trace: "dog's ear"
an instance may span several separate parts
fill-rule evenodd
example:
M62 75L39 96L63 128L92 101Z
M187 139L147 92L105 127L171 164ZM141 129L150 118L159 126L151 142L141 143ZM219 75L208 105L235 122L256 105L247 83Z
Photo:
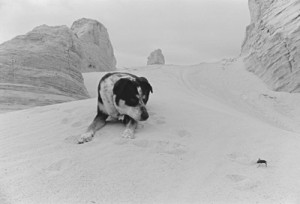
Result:
M140 77L139 76L138 81L144 90L145 90L149 92L153 93L153 91L152 87L149 82L145 77Z

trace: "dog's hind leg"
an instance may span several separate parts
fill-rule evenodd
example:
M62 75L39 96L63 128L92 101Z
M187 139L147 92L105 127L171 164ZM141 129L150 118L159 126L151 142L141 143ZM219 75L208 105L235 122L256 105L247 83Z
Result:
M100 129L106 124L106 120L108 116L107 115L102 113L103 112L98 111L98 112L92 123L91 123L87 129L86 133L82 134L78 140L78 144L80 144L91 141L95 133Z
M134 139L134 133L137 126L137 121L136 121L128 116L124 116L124 120L123 120L126 126L126 127L123 133L122 132L122 137L125 138Z

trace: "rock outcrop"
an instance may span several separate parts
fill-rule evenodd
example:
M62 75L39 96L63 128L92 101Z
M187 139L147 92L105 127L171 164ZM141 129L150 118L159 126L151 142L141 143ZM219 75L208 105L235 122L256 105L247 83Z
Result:
M25 35L18 36L11 40L0 45L0 110L1 112L26 108L36 106L53 104L63 102L88 98L89 96L84 84L83 78L81 73L91 69L95 71L105 70L109 70L109 65L111 70L115 70L115 58L112 56L112 63L100 63L100 55L104 53L105 46L100 45L105 42L100 40L107 30L103 29L102 35L96 26L92 31L89 23L98 25L96 21L84 19L85 23L75 26L77 29L71 29L66 26L51 26L43 25L35 28ZM96 53L91 53L90 47ZM107 53L112 53L112 48ZM92 63L92 68L87 65Z
M157 49L150 53L150 56L148 58L147 65L161 64L165 64L165 60L161 49Z
M251 23L246 29L246 36L242 46L241 54L244 58L247 69L260 77L272 90L288 92L300 92L300 0L248 0L251 19Z
M71 28L72 32L77 36L80 42L81 48L84 50L82 54L82 72L106 71L115 70L116 66L116 61L113 50L112 44L111 44L107 30L102 24L95 20L83 18L74 22Z

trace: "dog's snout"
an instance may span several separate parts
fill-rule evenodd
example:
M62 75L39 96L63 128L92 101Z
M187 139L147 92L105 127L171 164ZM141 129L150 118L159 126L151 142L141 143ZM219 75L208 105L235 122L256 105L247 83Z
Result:
M149 114L147 112L143 112L142 111L141 118L143 121L148 119L149 118Z
M146 109L147 108L142 107L144 108L141 108L142 113L141 114L141 120L144 121L148 119L149 117L149 115Z

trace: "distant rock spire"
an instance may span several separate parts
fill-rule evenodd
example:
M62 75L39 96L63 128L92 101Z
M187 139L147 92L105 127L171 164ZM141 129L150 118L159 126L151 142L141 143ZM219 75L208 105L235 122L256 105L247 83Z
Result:
M161 49L156 49L158 50L153 50L155 51L151 52L148 58L147 65L161 64L165 64L165 60Z

